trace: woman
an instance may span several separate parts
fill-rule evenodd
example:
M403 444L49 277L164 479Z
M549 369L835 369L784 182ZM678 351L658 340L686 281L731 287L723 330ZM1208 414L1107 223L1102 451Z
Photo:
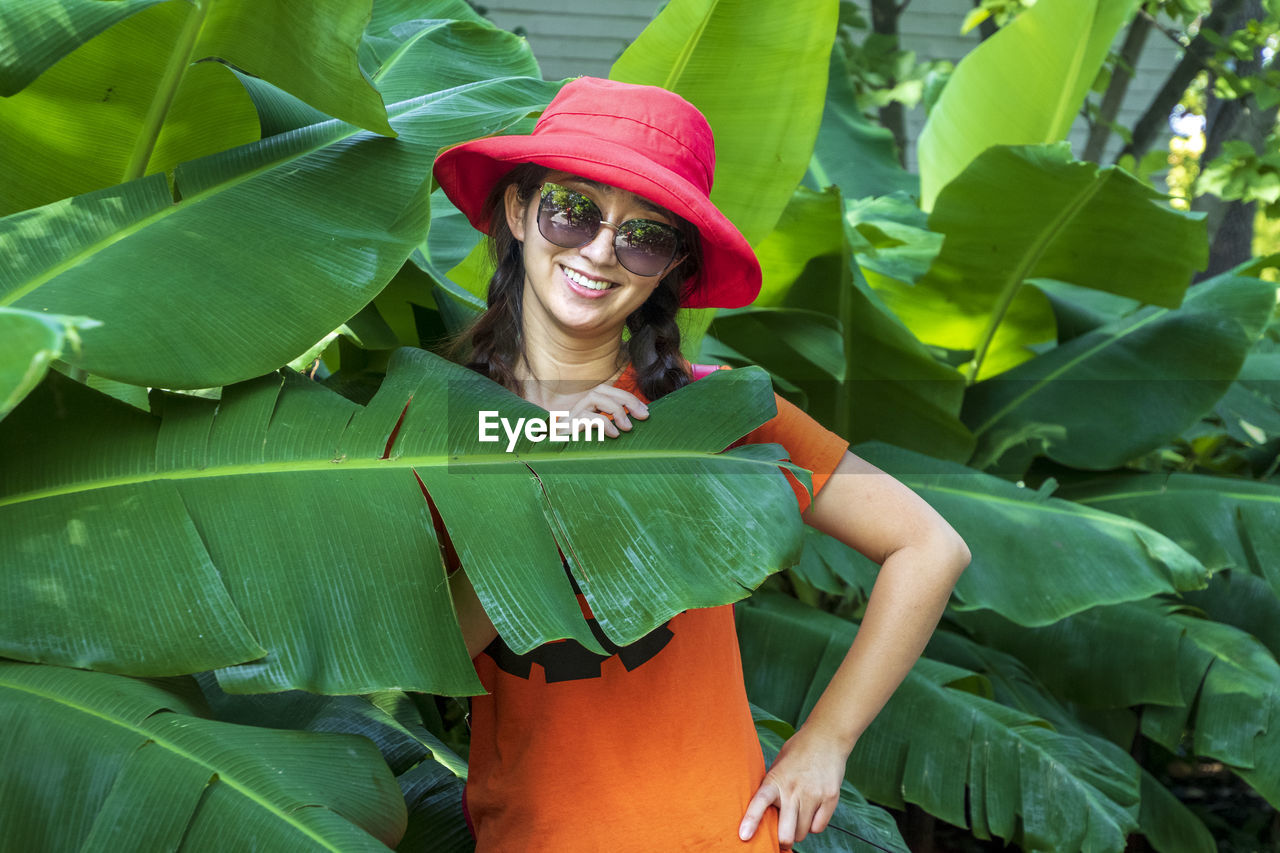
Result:
M824 829L833 812L850 749L920 654L969 555L957 534L916 494L846 450L847 444L779 397L778 415L743 441L783 443L794 462L813 471L814 500L793 484L805 521L883 564L856 641L813 710L766 773L747 706L730 606L686 611L640 641L601 659L571 640L549 644L529 655L517 656L502 643L465 577L456 594L460 622L488 695L473 699L471 765L466 799L481 851L778 850ZM448 150L437 160L435 175L455 205L492 239L497 261L486 312L469 333L471 367L544 408L604 418L611 437L649 415L645 403L689 383L691 366L680 357L677 307L745 306L760 290L760 266L743 237L709 200L715 156L710 128L694 106L662 89L581 78L564 86L529 135L480 139Z

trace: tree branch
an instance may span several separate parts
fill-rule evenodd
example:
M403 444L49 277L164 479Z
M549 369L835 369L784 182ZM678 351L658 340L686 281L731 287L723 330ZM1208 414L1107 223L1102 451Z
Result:
M1082 159L1099 162L1112 131L1112 126L1123 102L1140 56L1152 26L1151 19L1138 14L1131 22L1107 88L1099 108L1098 119L1092 124Z
M1139 160L1163 133L1173 108L1181 98L1192 80L1215 52L1215 48L1204 35L1205 31L1224 32L1227 24L1243 4L1243 0L1221 0L1213 10L1203 24L1200 32L1185 49L1183 57L1168 76L1164 85L1156 95L1134 127L1132 141L1122 149L1118 158L1128 154Z

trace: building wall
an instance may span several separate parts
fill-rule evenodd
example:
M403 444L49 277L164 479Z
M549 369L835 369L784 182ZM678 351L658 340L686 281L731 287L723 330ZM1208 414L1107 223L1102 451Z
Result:
M613 62L664 4L662 0L505 0L484 3L488 17L501 27L524 32L539 61L546 80L583 75L606 77ZM915 51L918 58L958 61L980 42L977 30L961 36L960 26L973 4L972 0L914 0L901 19L903 49ZM1150 33L1117 120L1121 124L1132 127L1180 56L1180 48L1159 32ZM922 106L907 112L908 165L915 169L914 143L926 119ZM1077 156L1082 155L1089 128L1083 118L1078 116L1069 139ZM1103 161L1111 159L1122 145L1121 139L1113 135ZM1113 48L1118 51L1125 32L1121 31ZM868 0L857 0L865 11Z

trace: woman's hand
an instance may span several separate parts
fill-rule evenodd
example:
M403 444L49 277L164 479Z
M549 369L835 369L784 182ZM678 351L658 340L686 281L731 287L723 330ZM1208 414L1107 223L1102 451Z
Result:
M592 388L574 403L569 411L571 423L574 418L584 418L602 421L606 435L614 439L620 435L619 430L630 431L632 427L631 417L642 420L648 418L648 406L632 393L615 387L611 383L606 382Z
M775 804L779 809L778 838L781 848L787 850L811 833L823 832L837 806L849 750L840 740L820 731L802 726L784 745L749 804L740 826L739 837L745 841L752 838L767 808Z

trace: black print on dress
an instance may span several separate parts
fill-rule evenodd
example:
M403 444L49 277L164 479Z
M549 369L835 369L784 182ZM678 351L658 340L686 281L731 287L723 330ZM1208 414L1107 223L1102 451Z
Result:
M593 634L609 654L601 655L592 652L573 639L545 644L524 655L516 655L499 636L484 650L503 671L518 678L529 679L533 662L539 663L543 668L547 683L600 678L602 662L616 654L627 670L632 671L650 660L663 650L673 637L671 630L664 624L632 644L622 647L615 644L606 637L595 619L587 620Z

